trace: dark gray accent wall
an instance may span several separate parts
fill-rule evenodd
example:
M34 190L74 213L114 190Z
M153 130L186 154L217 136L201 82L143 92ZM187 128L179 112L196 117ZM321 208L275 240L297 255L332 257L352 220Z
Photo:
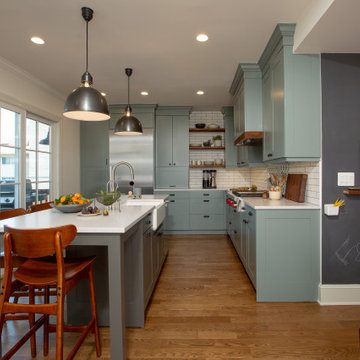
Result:
M360 54L322 54L321 58L322 74L322 106L323 116L322 133L323 137L322 144L322 161L323 173L322 184L323 204L332 203L338 198L345 199L345 207L340 209L340 216L330 217L323 214L322 219L322 284L360 284L360 195L347 196L342 193L345 187L337 187L337 172L355 172L355 185L360 187Z

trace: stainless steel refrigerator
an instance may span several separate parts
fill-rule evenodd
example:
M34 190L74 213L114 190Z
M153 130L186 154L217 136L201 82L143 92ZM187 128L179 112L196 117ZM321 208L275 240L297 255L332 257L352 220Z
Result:
M112 130L109 133L110 145L110 179L113 166L120 161L125 161L130 163L134 169L134 187L141 187L143 194L153 194L154 178L154 140L153 129L143 129L143 134L134 136L114 135ZM131 180L130 172L128 166L119 166L116 171L115 181L117 182L121 193L128 193L129 190L132 190L129 184Z

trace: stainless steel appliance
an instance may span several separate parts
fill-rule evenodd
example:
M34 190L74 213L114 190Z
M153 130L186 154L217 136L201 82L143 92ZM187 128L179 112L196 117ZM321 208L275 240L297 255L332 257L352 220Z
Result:
M248 191L241 191L230 189L231 190L227 191L226 200L227 205L235 209L237 212L241 212L245 210L245 204L243 198L250 197L261 197L263 193L263 191L254 191L256 192Z
M110 144L110 174L114 165L122 161L130 163L134 170L134 186L138 188L142 187L142 194L153 194L154 176L154 142L153 129L144 129L142 135L132 136L124 136L114 135L112 130L109 132ZM119 187L118 189L124 194L133 189L130 184L131 179L131 175L128 168L124 166L117 167L115 179Z

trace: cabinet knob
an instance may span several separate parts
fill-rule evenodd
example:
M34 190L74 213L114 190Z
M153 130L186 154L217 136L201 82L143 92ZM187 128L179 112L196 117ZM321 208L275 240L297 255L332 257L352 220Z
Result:
M171 163L169 163L169 166L171 166Z
M243 222L243 223L248 224L248 221L244 219Z
M174 166L176 166L176 163L173 163Z
M237 234L237 232L238 231L234 230L234 234Z
M270 153L266 155L269 157L272 157L273 155L274 154Z
M252 216L253 214L250 210L248 213L249 216Z
M230 225L233 223L229 222L229 226Z

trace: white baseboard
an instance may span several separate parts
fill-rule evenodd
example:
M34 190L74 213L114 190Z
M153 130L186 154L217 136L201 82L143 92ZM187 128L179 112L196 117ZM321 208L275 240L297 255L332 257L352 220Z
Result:
M332 285L327 285L319 284L319 298L318 302L322 305L360 305L360 284Z

